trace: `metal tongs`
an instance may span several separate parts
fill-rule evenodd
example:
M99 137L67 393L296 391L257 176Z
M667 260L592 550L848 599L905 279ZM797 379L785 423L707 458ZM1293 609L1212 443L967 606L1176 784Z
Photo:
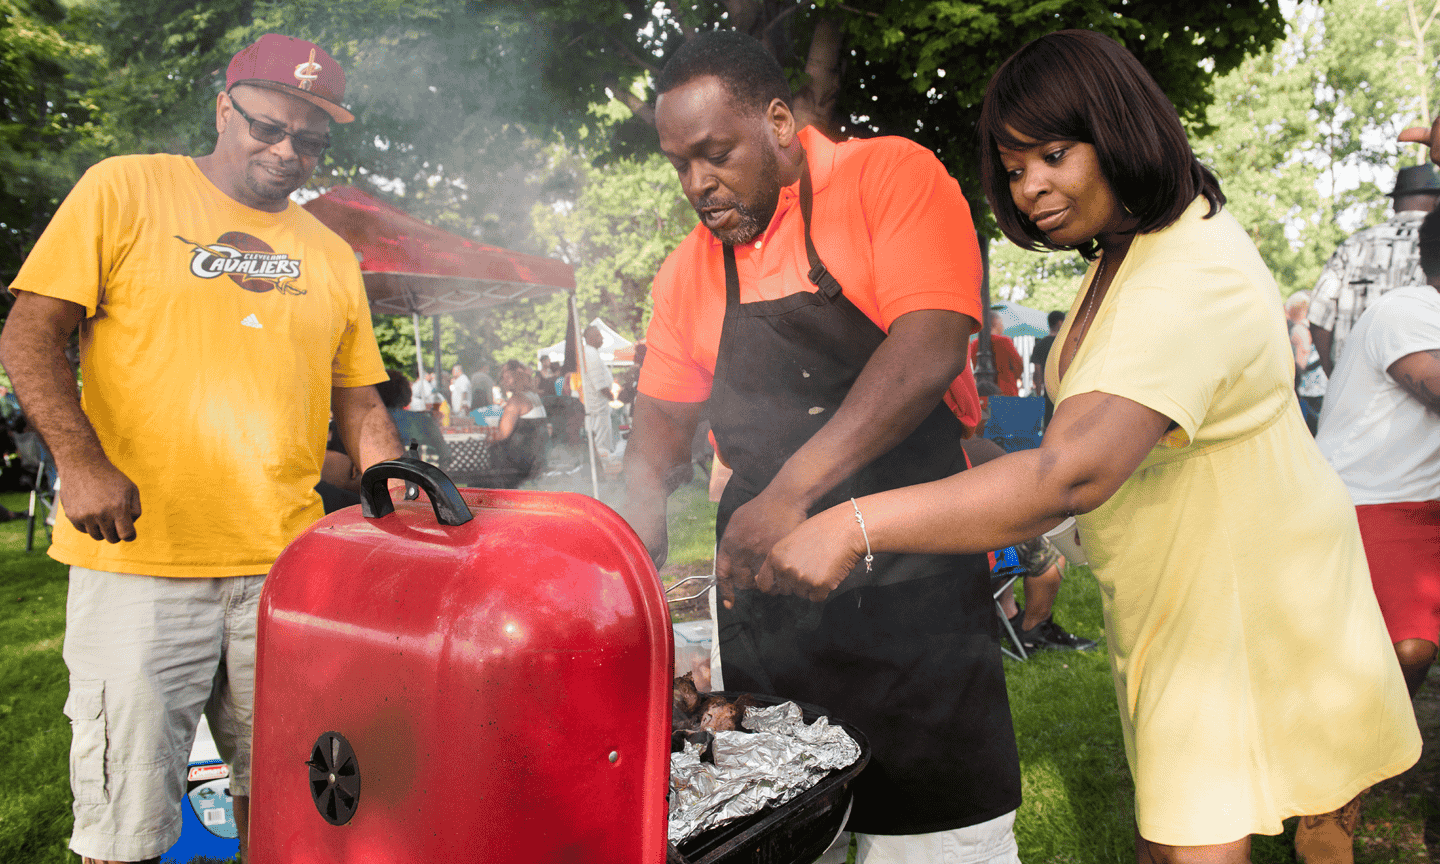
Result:
M667 603L673 604L694 599L701 596L715 584L716 580L715 574L698 575L687 577L666 588ZM671 596L671 592L690 582L697 582L701 583L695 592L684 596Z

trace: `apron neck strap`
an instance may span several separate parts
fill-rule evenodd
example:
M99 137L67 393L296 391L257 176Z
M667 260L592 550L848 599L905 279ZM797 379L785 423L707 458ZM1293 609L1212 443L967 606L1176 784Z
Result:
M800 206L806 250L809 267L808 278L817 288L819 293L828 300L833 301L842 294L842 287L828 270L820 258L812 240L811 223L813 204L813 189L807 156L802 162L802 174L800 180ZM739 306L739 280L733 245L724 244L724 255L727 295L727 306Z

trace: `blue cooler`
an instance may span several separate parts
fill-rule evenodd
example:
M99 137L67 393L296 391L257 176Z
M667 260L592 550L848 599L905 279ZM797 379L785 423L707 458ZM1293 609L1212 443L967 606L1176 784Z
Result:
M185 864L199 860L229 861L238 855L239 844L229 785L230 769L220 758L206 721L201 719L187 770L186 798L182 806L182 832L178 841L161 859L162 864Z

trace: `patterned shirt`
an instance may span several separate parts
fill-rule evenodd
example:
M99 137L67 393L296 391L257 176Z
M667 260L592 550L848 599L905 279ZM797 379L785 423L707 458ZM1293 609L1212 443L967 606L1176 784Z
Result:
M1384 223L1358 232L1343 242L1327 263L1313 290L1309 308L1308 322L1332 333L1331 360L1338 363L1346 338L1361 314L1383 294L1396 287L1427 284L1419 263L1418 231L1426 212L1408 210L1397 213Z

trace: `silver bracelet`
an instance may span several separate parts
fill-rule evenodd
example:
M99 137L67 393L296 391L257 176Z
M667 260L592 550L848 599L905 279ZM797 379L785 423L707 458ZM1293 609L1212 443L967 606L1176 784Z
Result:
M864 520L855 498L852 497L851 500L855 515L855 519L861 528L866 545L866 554L864 559L867 573L872 571L873 554L871 551L870 543Z

